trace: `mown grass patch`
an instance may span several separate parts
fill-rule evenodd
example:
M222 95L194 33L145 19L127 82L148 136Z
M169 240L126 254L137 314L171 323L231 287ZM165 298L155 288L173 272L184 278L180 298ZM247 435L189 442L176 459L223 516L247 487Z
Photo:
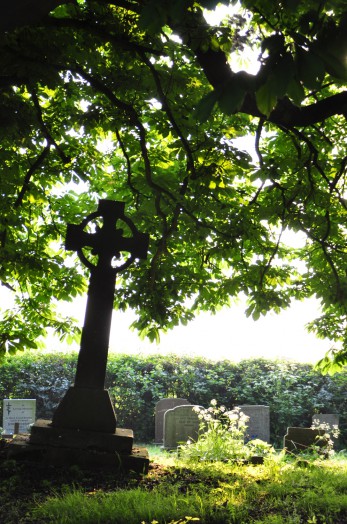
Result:
M33 516L40 521L54 524L139 524L185 522L198 522L208 524L224 523L253 524L341 524L347 522L347 460L315 461L289 460L277 455L258 466L216 463L188 465L176 459L175 466L162 465L161 475L155 467L139 486L106 493L99 491L84 491L78 488L65 490L52 494L34 507Z

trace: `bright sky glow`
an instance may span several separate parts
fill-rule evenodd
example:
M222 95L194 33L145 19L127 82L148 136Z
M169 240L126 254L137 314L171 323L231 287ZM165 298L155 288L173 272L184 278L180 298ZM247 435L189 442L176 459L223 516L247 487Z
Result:
M319 314L319 302L311 298L302 302L294 302L291 308L279 314L270 313L256 321L245 316L246 302L243 300L229 308L225 308L216 314L202 313L194 320L186 326L180 326L161 336L159 345L141 340L137 334L128 328L135 319L133 312L114 312L110 340L110 352L148 355L155 353L163 354L174 353L180 355L200 356L213 360L227 359L235 362L249 358L270 358L291 359L295 361L316 363L333 345L329 340L320 340L306 331L305 325ZM64 303L60 307L63 312L77 318L79 324L82 328L86 303L86 295L69 304ZM51 336L47 340L47 351L78 351L79 344L69 345L62 343L55 337Z
M259 71L260 65L258 58L260 53L260 49L256 47L252 49L249 47L246 53L233 52L229 59L230 65L234 73L236 73L242 70L250 74L255 74ZM241 7L238 3L234 6L227 6L223 4L218 5L214 11L204 10L204 16L209 25L218 25L225 18L241 11Z

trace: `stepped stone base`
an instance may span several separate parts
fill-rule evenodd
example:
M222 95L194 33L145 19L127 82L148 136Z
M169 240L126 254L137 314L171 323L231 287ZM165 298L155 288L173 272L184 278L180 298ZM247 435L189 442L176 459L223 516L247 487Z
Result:
M8 458L46 463L60 466L76 464L82 467L94 467L112 469L119 471L133 471L146 474L148 472L149 462L148 451L144 448L133 448L133 430L117 428L114 433L105 433L81 430L74 430L52 426L49 420L37 420L33 426L30 435L16 435L7 445Z
M53 426L50 420L38 419L31 428L30 443L37 445L44 445L62 448L76 448L80 449L111 452L115 451L119 453L131 453L133 444L133 431L129 429L122 429L118 428L112 433L87 430L77 430L66 428Z

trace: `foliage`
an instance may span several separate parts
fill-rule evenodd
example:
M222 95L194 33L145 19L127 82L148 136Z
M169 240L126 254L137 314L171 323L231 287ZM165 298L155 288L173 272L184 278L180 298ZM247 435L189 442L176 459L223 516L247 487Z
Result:
M190 440L180 446L179 452L185 460L211 461L234 460L242 459L246 457L246 450L244 444L244 439L247 426L247 417L237 408L227 411L224 405L217 407L217 402L213 399L208 408L194 408L198 415L200 420L198 440L194 441Z
M293 300L316 295L322 303L322 315L310 324L313 331L336 342L335 350L321 363L326 368L346 362L346 309L345 190L346 158L344 138L346 134L346 2L339 0L320 2L301 0L281 1L260 0L222 1L230 10L220 22L206 22L206 11L216 8L217 0L143 0L87 0L26 3L25 8L16 1L6 2L0 23L0 148L2 209L0 220L0 280L14 298L14 306L3 312L0 327L0 354L37 346L49 326L63 337L77 335L73 320L57 313L56 302L70 299L86 290L85 272L72 256L62 249L66 223L77 223L96 206L97 198L121 199L137 227L151 236L148 261L133 265L119 279L114 305L121 309L132 307L138 315L135 325L141 335L156 340L160 330L187 323L199 310L215 311L243 292L248 298L247 314L257 318L270 310L286 309ZM257 74L249 73L245 61L250 52L257 56ZM301 243L293 249L290 236L297 232ZM255 154L245 151L240 138L247 139Z
M197 407L193 408L198 414L200 421L198 439L195 441L189 440L179 447L179 454L184 460L191 461L235 461L247 459L252 456L258 454L262 456L267 455L275 451L270 445L258 439L251 440L245 444L245 439L247 428L248 417L237 407L228 411L224 405L217 407L217 401L212 399L208 408L203 408Z
M302 522L331 524L345 521L347 513L346 482L346 461L312 461L308 468L301 468L297 463L284 461L275 457L261 466L234 465L218 463L191 463L179 462L176 468L164 469L163 475L158 477L155 470L149 474L148 483L150 489L146 488L146 479L141 480L142 485L109 492L91 491L84 492L77 487L48 496L34 508L34 516L38 523L45 521L71 523L83 522L118 523L133 523L163 524L174 519L175 523L191 522L194 518L205 524L251 524L298 524Z
M347 447L347 425L346 372L337 373L332 377L322 375L310 365L283 361L273 361L262 359L245 360L238 363L227 361L215 362L201 358L157 355L139 356L111 354L109 358L106 382L115 406L119 427L133 428L137 442L150 442L154 440L154 415L156 402L165 397L187 398L193 405L208 406L212 397L225 406L239 406L243 404L264 404L270 406L270 438L275 447L281 448L287 426L311 427L312 416L317 413L339 413L341 434L339 440L340 447ZM37 417L49 420L69 385L73 383L76 366L77 354L34 354L30 352L7 358L0 367L0 398L37 398ZM2 416L2 403L0 403L0 421Z
M50 419L59 402L68 388L73 383L74 378L76 359L76 355L44 355L28 353L27 352L5 360L0 368L0 398L31 398L36 399L36 404L37 414L39 418ZM1 416L2 414L2 402L1 404Z
M317 442L313 446L313 451L319 456L327 457L331 456L335 454L334 447L334 439L339 439L340 431L337 425L330 426L330 424L326 423L320 423L316 420L313 420L312 429L316 429L321 430L323 434L317 436Z

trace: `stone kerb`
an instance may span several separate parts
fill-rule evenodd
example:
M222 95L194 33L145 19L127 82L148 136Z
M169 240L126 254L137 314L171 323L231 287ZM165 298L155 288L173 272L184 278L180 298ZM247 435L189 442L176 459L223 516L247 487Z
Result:
M175 398L165 398L158 401L155 407L155 443L159 444L163 444L164 432L164 416L167 410L172 409L178 406L185 405L190 405L187 399L179 398Z
M201 408L201 406L187 405L182 405L166 411L164 415L164 432L163 445L164 449L172 449L177 448L180 444L185 443L190 439L197 440L199 432L199 427L200 421L197 414L193 408L197 407Z

